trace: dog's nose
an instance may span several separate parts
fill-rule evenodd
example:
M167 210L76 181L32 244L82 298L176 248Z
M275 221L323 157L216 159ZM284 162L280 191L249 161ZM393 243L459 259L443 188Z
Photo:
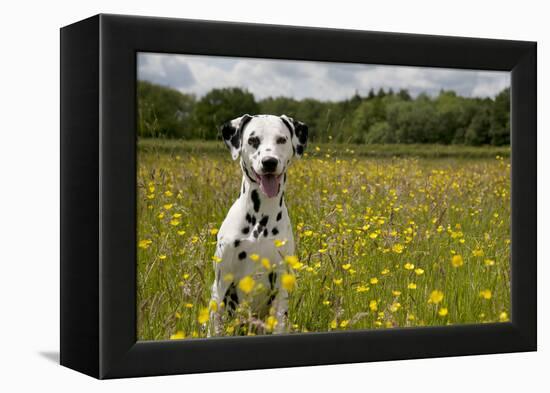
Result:
M278 164L278 160L276 158L272 157L266 157L262 159L262 166L264 171L269 173L270 172L274 172L276 169Z

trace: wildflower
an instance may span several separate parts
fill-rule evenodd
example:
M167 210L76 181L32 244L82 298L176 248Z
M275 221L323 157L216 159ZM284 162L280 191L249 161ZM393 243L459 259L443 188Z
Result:
M164 260L168 257L164 254L162 254L157 257L161 260Z
M305 231L304 232L304 236L305 236L309 237L313 235L313 231L309 230Z
M299 262L298 258L296 256L292 255L293 256L285 256L285 262L294 269L299 269L303 264Z
M481 257L484 256L484 251L481 249L476 249L472 251L473 256L477 257Z
M464 262L462 256L457 254L458 255L453 255L451 259L452 266L456 268L463 266Z
M489 289L485 289L485 290L480 291L479 296L486 300L490 300L492 297L492 293Z
M439 303L443 300L444 296L443 292L439 290L436 290L432 291L429 297L428 303L438 304Z
M185 335L183 331L179 330L174 334L171 335L170 338L172 340L184 339L185 337Z
M331 302L328 300L324 300L322 303L327 306L331 305Z
M258 254L254 253L250 255L250 259L255 262L259 260L260 258L260 256Z
M332 329L336 329L338 325L337 322L337 320L335 319L331 321L330 324L330 328Z
M376 312L378 309L378 304L377 300L371 300L369 303L369 308L372 312Z
M269 316L266 321L266 330L269 332L273 331L277 324L278 323L276 318L273 316Z
M393 313L398 311L401 307L401 304L397 302L394 302L390 307L390 311Z
M380 281L375 277L374 277L369 280L370 284L375 285Z
M187 232L184 230L178 230L177 233L178 235L182 236Z
M215 312L218 310L218 303L216 301L212 300L211 300L209 304L209 310L211 310Z
M413 270L414 268L414 264L410 263L406 263L404 266L405 269L408 270Z
M281 279L281 283L283 287L286 291L291 292L294 288L296 283L296 279L294 275L292 274L284 273L286 274L283 274Z
M446 316L448 313L448 309L444 307L442 308L438 311L438 315L442 317Z
M366 286L361 285L356 288L356 292L359 293L366 292L370 290L371 289L367 286Z
M271 265L269 259L265 258L262 258L261 263L263 267L267 270L269 270L271 269Z
M173 206L173 204L164 204L163 206L165 210L170 210Z
M400 296L402 292L397 290L393 290L392 292L393 296Z
M200 311L197 319L200 324L204 324L204 323L208 322L209 318L209 309L207 308L203 308Z
M392 251L398 254L401 254L403 252L404 248L404 246L398 243L392 246Z
M349 322L349 320L342 320L340 323L340 327L342 328L346 328L348 326Z
M417 288L417 285L416 284L411 282L411 283L408 284L408 289L409 289L413 290Z
M172 219L170 222L170 225L174 226L178 226L180 223L180 221L176 219Z
M337 278L333 279L333 283L336 285L341 285L343 281L343 279L342 278L336 279Z
M374 240L375 239L379 236L378 235L376 232L373 232L369 234L369 238Z
M277 239L273 241L275 242L274 243L277 248L284 246L286 243L286 241Z
M424 270L420 268L416 268L418 269L415 269L415 274L419 276L423 274L424 274Z
M144 239L139 241L138 245L140 248L147 249L152 243L152 241L148 239Z
M323 248L321 249L319 249L318 252L322 254L326 253L328 250L329 249Z
M347 263L347 264L342 265L342 268L345 270L349 270L351 268L351 264Z
M250 293L253 289L255 285L255 280L250 276L246 276L240 280L238 285L241 290L246 294Z
M175 314L176 319L181 319L182 315L181 313L177 312Z
M210 228L210 234L214 236L220 231L216 228L212 228L211 230Z
M217 263L218 263L222 262L222 258L219 257L215 255L213 257L212 255L212 260Z
M485 259L484 262L485 266L493 266L495 265L495 261L491 259Z
M381 275L385 275L389 274L390 270L386 268L381 271Z
M189 308L193 308L194 305L191 303L186 303L184 306L184 307Z
M505 322L509 321L508 314L505 312L501 312L499 316L499 321L501 322Z
M170 197L174 194L169 190L168 190L164 192L165 196Z

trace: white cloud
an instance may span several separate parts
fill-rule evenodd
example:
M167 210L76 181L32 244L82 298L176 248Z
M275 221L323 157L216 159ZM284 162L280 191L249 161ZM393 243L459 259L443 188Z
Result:
M286 96L298 99L307 98L314 98L322 100L340 100L350 97L356 91L365 96L369 89L407 89L414 95L424 92L436 95L441 89L454 90L460 95L485 97L495 95L510 84L510 74L506 72L395 66L371 65L283 60L257 59L186 55L140 53L138 57L138 78L160 84L170 86L186 93L193 93L200 97L214 88L231 87L241 87L247 89L260 99L272 96Z

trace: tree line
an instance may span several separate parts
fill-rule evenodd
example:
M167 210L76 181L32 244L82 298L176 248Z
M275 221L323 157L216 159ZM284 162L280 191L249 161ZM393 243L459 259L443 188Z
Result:
M423 93L414 98L405 90L371 90L364 96L357 94L348 99L340 101L322 101L310 98L299 100L287 97L271 97L257 101L252 93L238 87L214 89L198 99L193 94L185 94L173 89L139 80L137 87L138 101L138 133L140 137L156 137L211 140L218 138L218 128L223 122L247 113L286 114L308 124L310 139L315 142L334 141L344 143L425 143L483 145L508 145L510 141L510 91L507 87L494 98L477 98L463 97L450 90L442 90L435 98Z

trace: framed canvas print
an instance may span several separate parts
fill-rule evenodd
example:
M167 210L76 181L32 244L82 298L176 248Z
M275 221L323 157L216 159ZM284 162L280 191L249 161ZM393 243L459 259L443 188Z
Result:
M61 29L61 364L97 378L107 378L512 352L536 350L536 43L527 42L107 15L99 15Z

